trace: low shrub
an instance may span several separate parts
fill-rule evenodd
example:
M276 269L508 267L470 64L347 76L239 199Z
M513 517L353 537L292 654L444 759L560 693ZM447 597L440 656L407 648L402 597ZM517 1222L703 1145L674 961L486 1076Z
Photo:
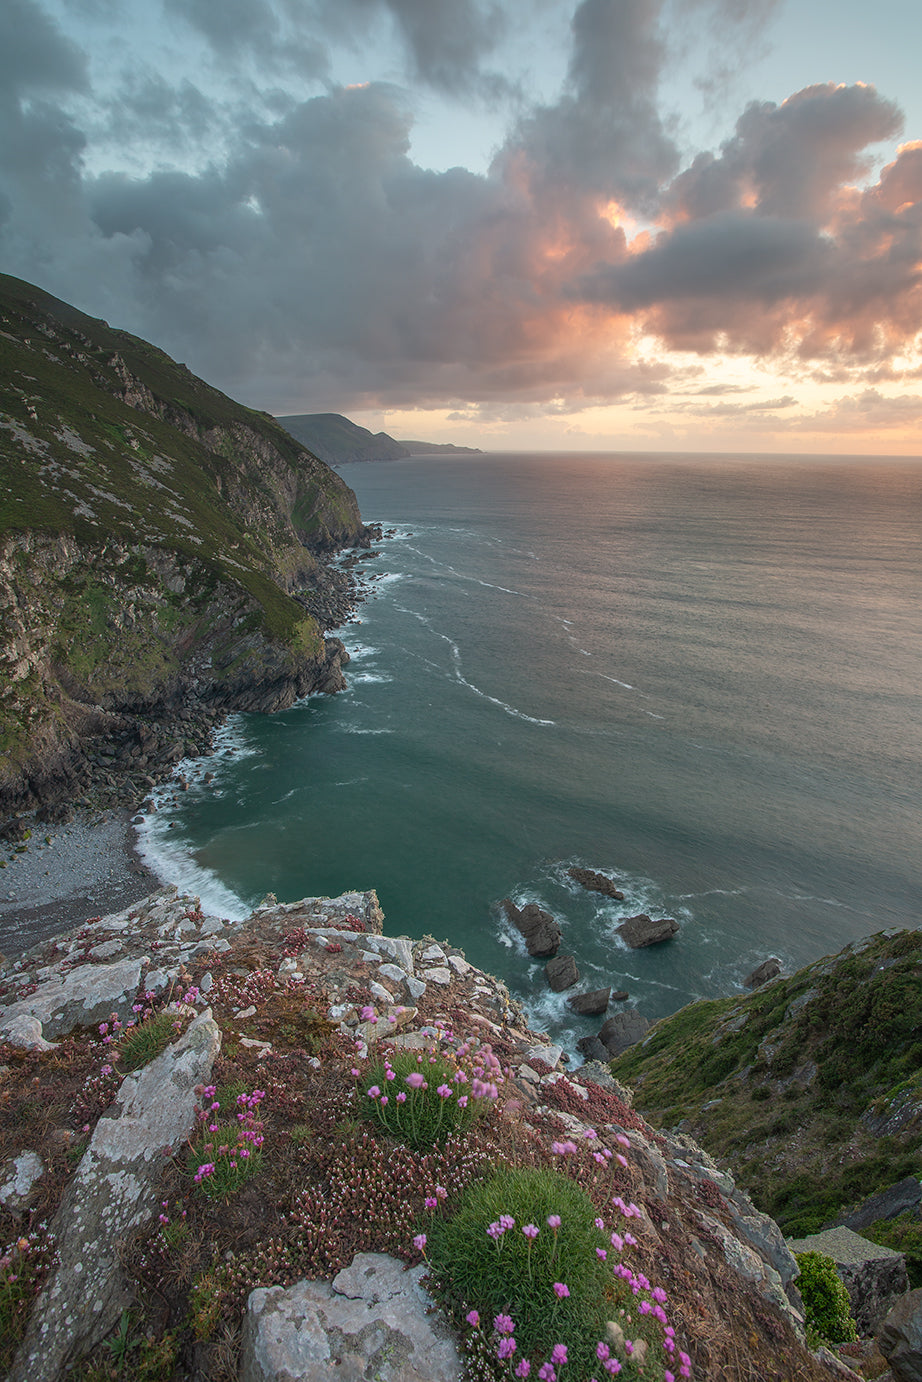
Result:
M533 1367L542 1382L554 1382L561 1367L567 1365L566 1377L581 1379L617 1374L672 1381L676 1375L665 1365L676 1348L663 1306L667 1295L642 1276L635 1276L621 1260L622 1248L635 1242L626 1224L620 1233L605 1225L589 1197L571 1180L556 1171L506 1167L484 1182L468 1186L451 1217L433 1220L429 1233L416 1236L414 1244L427 1258L442 1302L464 1334L467 1325L467 1346L489 1375L528 1377ZM672 1365L683 1378L691 1374L686 1354ZM640 1212L616 1199L617 1213L630 1219Z
M212 1199L225 1199L235 1192L258 1171L261 1165L262 1125L257 1116L259 1105L266 1093L261 1090L237 1094L231 1106L237 1109L235 1120L229 1121L226 1116L226 1108L230 1101L226 1092L222 1098L214 1086L205 1086L199 1091L203 1104L197 1115L200 1125L199 1135L191 1145L187 1159L187 1170L202 1193Z
M848 1294L837 1273L833 1259L819 1252L806 1252L795 1255L800 1272L796 1284L804 1303L808 1335L812 1328L824 1343L836 1344L854 1342L857 1335Z
M400 1050L352 1073L358 1078L359 1112L392 1137L419 1151L444 1142L450 1135L468 1130L498 1097L499 1063L487 1044L464 1043L455 1050L446 1036L444 1043L434 1044L426 1051Z

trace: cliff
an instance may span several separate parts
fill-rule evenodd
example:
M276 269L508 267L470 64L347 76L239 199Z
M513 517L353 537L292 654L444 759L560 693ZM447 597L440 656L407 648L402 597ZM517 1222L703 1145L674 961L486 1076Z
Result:
M323 638L323 627L338 621L348 602L348 582L328 564L338 548L371 543L351 489L271 418L231 401L148 343L90 318L29 284L0 275L0 811L47 807L81 793L95 773L96 788L143 793L153 770L202 742L213 719L229 709L274 710L311 691L341 688L342 644Z
M503 986L446 942L387 934L374 892L280 905L271 897L243 924L203 916L197 900L167 889L117 915L97 918L0 971L0 1327L0 1364L15 1382L57 1382L62 1378L325 1379L341 1366L343 1376L426 1382L509 1376L487 1289L492 1272L526 1354L529 1317L571 1351L566 1375L582 1382L609 1356L623 1377L819 1382L844 1373L802 1343L795 1265L777 1229L689 1137L655 1132L602 1066L568 1073L559 1048L529 1026ZM490 1193L501 1193L471 1243L480 1266L464 1274L464 1217ZM578 1340L588 1330L591 1365L577 1364ZM448 1267L436 1265L442 1236L453 1244ZM533 1375L551 1365L532 1349ZM542 1262L555 1290L539 1288Z
M789 978L779 977L747 996L694 1003L656 1024L641 1042L611 1063L616 1077L634 1086L636 1102L655 1125L682 1128L731 1168L759 1208L775 1217L790 1236L810 1233L844 1217L854 1205L908 1176L919 1177L919 1141L922 1124L922 930L877 933L802 969ZM922 1235L916 1222L916 1254Z

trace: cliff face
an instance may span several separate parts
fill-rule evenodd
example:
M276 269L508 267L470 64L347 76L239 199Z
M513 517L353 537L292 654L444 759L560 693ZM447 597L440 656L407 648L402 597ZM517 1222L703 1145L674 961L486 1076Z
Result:
M342 644L323 637L316 590L328 586L327 556L344 546L370 544L351 489L269 417L235 404L148 343L114 330L18 280L0 278L0 809L25 809L80 791L90 759L101 750L118 765L152 766L144 746L159 738L149 724L184 711L199 728L224 709L280 709L308 691L341 689Z
M612 1062L613 1073L635 1088L637 1104L654 1123L688 1132L732 1169L761 1210L772 1215L790 1235L815 1232L867 1197L919 1171L918 1147L922 1120L922 1010L918 999L922 982L922 930L908 930L876 934L806 967L789 978L778 978L749 995L695 1003L656 1024L643 1041Z

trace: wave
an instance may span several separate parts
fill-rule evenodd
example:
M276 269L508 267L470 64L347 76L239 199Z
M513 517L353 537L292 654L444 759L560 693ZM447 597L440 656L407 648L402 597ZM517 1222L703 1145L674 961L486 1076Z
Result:
M246 901L220 881L215 872L195 861L189 845L167 835L169 825L156 817L148 817L144 824L136 827L137 836L136 849L142 860L164 885L175 884L179 890L200 897L202 909L205 913L233 921L242 921L253 909Z
M451 638L444 634L438 634L438 636L448 643L452 650L452 659L454 666L455 680L478 696L486 701L495 705L511 716L531 724L544 727L555 727L556 721L534 717L483 691L465 678L461 669L461 656L459 647Z

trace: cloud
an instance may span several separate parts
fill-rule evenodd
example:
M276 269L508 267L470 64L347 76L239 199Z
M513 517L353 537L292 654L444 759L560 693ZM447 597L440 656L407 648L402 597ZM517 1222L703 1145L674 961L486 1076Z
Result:
M567 73L558 97L517 107L488 172L423 170L410 157L416 93L393 82L318 86L332 43L397 34L403 61L415 78L452 97L487 94L517 11L509 0L234 0L218 8L204 0L163 0L225 77L166 70L135 48L125 69L89 91L87 59L33 0L10 0L16 69L0 92L0 242L6 267L156 342L234 395L281 412L432 406L497 419L579 411L613 399L643 406L701 373L667 351L750 353L797 376L876 382L903 374L922 320L922 144L906 144L875 180L868 152L899 129L899 111L870 86L812 86L781 103L750 103L719 151L700 154L685 168L662 101L675 7L666 0L583 0L573 5ZM696 13L756 33L773 0L696 0ZM786 386L772 400L687 405L718 414L792 411ZM124 145L119 171L99 171L115 135ZM707 383L697 395L741 393L746 386ZM301 84L289 79L299 53L306 63Z

